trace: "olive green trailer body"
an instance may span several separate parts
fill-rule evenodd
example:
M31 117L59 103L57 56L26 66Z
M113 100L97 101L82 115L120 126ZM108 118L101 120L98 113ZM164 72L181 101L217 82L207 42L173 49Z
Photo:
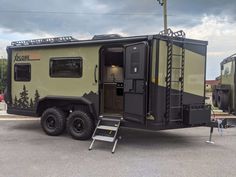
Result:
M57 112L63 117L67 117L77 110L84 112L95 122L99 117L107 115L122 117L121 126L141 128L156 130L174 128L181 128L208 124L210 120L210 108L205 106L205 85L206 63L207 42L198 40L187 39L181 36L145 35L147 36L123 37L114 37L97 38L90 40L75 40L72 38L55 38L14 42L7 48L9 65L8 66L8 82L6 95L6 101L8 105L7 113L12 114L26 115L38 117L46 115L45 111L52 108L57 108Z
M230 113L234 113L235 115L236 105L236 95L235 91L236 79L236 74L235 69L236 61L235 63L236 58L236 54L232 55L223 60L220 65L221 67L221 73L220 80L220 84L214 87L212 96L213 104L216 107L223 110L223 111L227 111Z

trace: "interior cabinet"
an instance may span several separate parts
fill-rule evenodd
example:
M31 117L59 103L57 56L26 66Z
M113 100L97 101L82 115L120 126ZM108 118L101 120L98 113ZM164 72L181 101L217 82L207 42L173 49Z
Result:
M118 96L116 90L116 83L104 83L104 111L107 113L122 113L123 105L123 96Z

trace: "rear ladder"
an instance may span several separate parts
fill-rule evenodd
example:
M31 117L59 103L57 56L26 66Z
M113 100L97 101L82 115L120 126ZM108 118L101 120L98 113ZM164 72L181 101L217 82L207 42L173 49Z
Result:
M163 35L167 36L167 61L166 82L166 107L165 118L165 122L166 126L170 122L183 122L183 103L184 81L184 74L185 52L185 48L184 43L185 33L182 31L172 32L169 28L168 30L168 34L165 34L161 33L161 35ZM178 45L181 49L181 53L174 53L173 48L174 43L178 43ZM179 78L178 78L174 80L173 77L173 71L178 71L179 73ZM173 66L174 60L179 60L179 65L177 66ZM177 90L171 87L174 85L179 89ZM177 40L173 40L177 38L179 39Z

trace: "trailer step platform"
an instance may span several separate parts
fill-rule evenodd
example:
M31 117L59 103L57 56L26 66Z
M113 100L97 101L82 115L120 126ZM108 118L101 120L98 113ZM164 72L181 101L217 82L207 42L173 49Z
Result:
M107 142L114 143L113 146L112 151L110 152L114 153L115 151L118 140L117 136L118 134L119 129L121 120L122 120L122 117L111 117L105 116L107 117L100 116L96 127L92 137L92 141L89 147L89 150L92 150L94 144L96 140L98 141L102 141Z

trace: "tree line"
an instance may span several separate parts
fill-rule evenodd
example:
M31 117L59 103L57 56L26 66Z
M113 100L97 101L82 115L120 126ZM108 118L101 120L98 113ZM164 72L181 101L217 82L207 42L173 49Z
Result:
M1 59L0 60L0 93L4 93L5 87L6 89L7 74L7 60L3 58Z
M24 91L20 92L20 98L16 98L18 97L16 95L13 102L13 106L16 107L27 109L28 108L33 108L31 109L35 108L40 98L40 97L39 93L37 89L36 88L33 100L31 97L29 100L28 91L29 90L27 90L25 85L23 85L23 90Z

